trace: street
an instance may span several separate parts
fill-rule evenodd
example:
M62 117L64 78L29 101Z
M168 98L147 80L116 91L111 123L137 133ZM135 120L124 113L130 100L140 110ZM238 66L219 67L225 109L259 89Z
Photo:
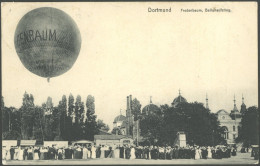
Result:
M116 159L108 158L100 159L76 160L72 159L68 160L40 160L32 161L34 160L18 161L7 161L2 163L5 165L107 165L128 164L159 164L157 165L166 164L255 164L259 161L258 160L254 160L250 153L237 153L237 156L229 158L221 159L202 159L198 160L188 159L165 160L153 160L135 159L131 160L123 159Z

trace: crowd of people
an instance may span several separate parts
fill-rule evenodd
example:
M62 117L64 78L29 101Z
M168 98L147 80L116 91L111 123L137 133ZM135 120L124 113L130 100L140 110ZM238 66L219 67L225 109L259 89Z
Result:
M172 146L133 146L128 145L120 146L112 145L114 146L98 145L100 146L91 145L87 146L75 145L76 146L62 147L63 148L54 146L48 147L42 147L37 146L23 147L18 146L9 148L3 147L2 150L2 159L5 160L52 160L75 159L85 159L108 158L112 158L135 159L159 159L163 160L182 159L196 159L194 160L203 159L216 159L229 158L232 156L236 156L236 151L237 151L235 147L224 147L226 146L218 147L212 147L188 146L184 147Z

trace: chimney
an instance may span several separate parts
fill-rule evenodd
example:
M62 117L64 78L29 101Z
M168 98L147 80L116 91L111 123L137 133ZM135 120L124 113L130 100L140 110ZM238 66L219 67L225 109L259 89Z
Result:
M130 95L129 100L129 106L130 110L132 110L131 105L132 107L132 95Z
M129 105L129 96L127 96L127 109L128 111L130 106Z

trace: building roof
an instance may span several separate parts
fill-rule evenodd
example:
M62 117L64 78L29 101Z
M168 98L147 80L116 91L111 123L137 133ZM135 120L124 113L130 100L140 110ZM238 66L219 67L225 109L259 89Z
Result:
M229 114L226 110L222 109L220 110L215 114L218 114L222 112L226 113L224 114Z
M174 103L179 102L177 103L183 102L187 102L187 100L182 96L180 95L174 99L173 102Z
M94 139L103 140L119 140L123 138L129 138L127 136L123 135L94 135Z
M183 96L182 97L180 93L179 96L175 98L171 104L173 105L171 106L175 106L174 107L178 105L180 103L187 103L187 101Z
M154 113L160 111L160 108L156 105L151 103L151 104L146 105L142 110L142 114L146 114L146 112L152 113L153 112Z
M126 117L122 115L118 115L120 116L115 117L114 122L125 121L126 119Z

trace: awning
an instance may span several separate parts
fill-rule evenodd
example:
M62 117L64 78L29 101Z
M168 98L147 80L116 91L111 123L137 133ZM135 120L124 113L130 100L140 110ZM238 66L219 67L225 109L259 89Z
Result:
M17 140L2 140L2 146L9 147L13 146L17 146Z
M57 147L68 147L68 141L44 141L44 147L48 147L46 146L52 147L53 145Z
M36 140L21 140L20 145L21 146L35 146L36 142Z
M74 141L73 144L77 143L78 144L93 144L94 142L93 141L85 140L80 140L78 141Z

